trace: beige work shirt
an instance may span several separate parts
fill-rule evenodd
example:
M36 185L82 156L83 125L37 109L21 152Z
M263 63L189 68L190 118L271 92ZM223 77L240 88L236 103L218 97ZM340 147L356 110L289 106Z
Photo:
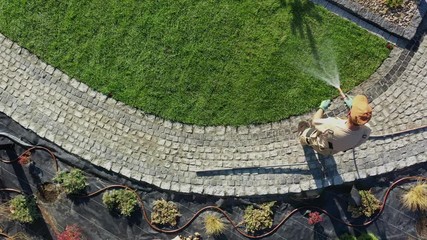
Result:
M319 135L318 138L319 144L324 146L328 146L328 142L332 143L333 147L329 154L334 154L341 151L345 151L356 147L360 145L366 141L370 135L371 131L369 124L362 125L356 130L351 130L346 126L347 119L333 118L324 118L320 119L317 119L313 121L315 128L324 134Z

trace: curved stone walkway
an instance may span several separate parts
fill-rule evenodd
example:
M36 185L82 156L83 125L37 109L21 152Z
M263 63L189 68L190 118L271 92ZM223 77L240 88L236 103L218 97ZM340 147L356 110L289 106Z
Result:
M33 131L41 137L57 144L70 153L77 155L91 163L133 179L146 182L167 190L223 196L239 196L292 193L313 190L391 171L426 161L427 132L423 129L400 135L372 138L366 143L353 151L338 154L333 157L319 159L315 154L304 151L295 138L296 125L300 120L310 118L312 113L269 124L238 127L201 127L167 121L124 105L97 92L42 61L37 57L0 34L0 110L26 128ZM374 136L427 125L426 101L427 97L427 41L423 36L410 50L395 48L391 55L368 81L354 90L353 94L363 92L373 100L374 114L372 122ZM331 112L335 115L342 115L345 110L340 101L336 100ZM219 170L208 172L196 172L211 169Z

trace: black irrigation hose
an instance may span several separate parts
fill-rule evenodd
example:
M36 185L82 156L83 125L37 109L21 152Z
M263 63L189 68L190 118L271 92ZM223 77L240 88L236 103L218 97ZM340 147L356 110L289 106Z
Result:
M200 170L196 171L196 174L205 174L211 172L224 171L231 170L229 171L236 170L257 169L261 167L266 168L288 167L291 167L299 165L306 165L306 163L300 164L302 163L297 163L293 164L284 164L280 165L264 166L244 167L230 168L212 169ZM417 127L408 129L396 132L383 134L381 135L371 135L370 134L369 139L383 138L402 134L422 129L427 128L427 125Z
M14 142L24 147L29 148L33 147L34 146L30 144L23 141L17 137L11 134L6 132L0 131L0 136L2 136L8 138Z
M427 128L427 125L423 125L423 126L416 127L395 132L391 133L389 133L378 135L370 135L369 138L380 138L392 136L401 134L422 129Z

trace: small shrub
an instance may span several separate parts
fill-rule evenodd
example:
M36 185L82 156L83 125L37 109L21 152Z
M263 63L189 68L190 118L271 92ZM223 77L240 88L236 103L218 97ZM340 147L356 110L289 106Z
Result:
M402 0L385 0L386 5L390 8L397 8L402 6L404 1Z
M17 195L17 196L11 199L9 204L11 213L11 219L23 223L30 223L35 222L33 221L39 217L39 216L35 199L32 197L26 197L22 195Z
M402 198L403 204L404 206L412 211L420 210L425 211L427 210L427 183L423 182L420 182L409 190L406 194L404 194Z
M372 233L365 233L361 234L358 238L357 236L357 240L379 240L379 238L375 235Z
M76 224L72 225L67 225L64 231L61 233L57 235L57 240L80 240L82 239L82 235L81 230Z
M352 213L352 217L355 218L359 217L363 215L367 217L371 217L376 211L380 209L381 205L381 202L369 191L364 190L360 190L359 192L361 199L361 206L359 207L350 205L347 210Z
M179 235L172 239L173 240L202 240L202 239L201 235L197 232L195 232L194 235L191 235L186 237L182 235Z
M155 224L164 225L176 226L177 225L177 221L178 219L181 215L176 204L170 201L167 201L163 199L162 199L154 201L153 207L153 210L151 214L151 222Z
M116 209L120 210L120 213L125 216L129 216L133 213L136 208L138 201L137 196L135 192L127 189L121 189L119 190L113 190L105 193L102 198L104 204L111 210Z
M339 237L339 240L357 240L356 236L352 235L348 233L344 234Z
M274 200L273 202L265 203L261 205L259 209L255 209L252 205L248 206L245 210L244 217L244 223L246 227L246 231L250 233L254 233L257 231L264 230L272 227L273 223L273 219L272 217L273 213L271 209L275 203Z
M323 219L319 212L318 213L317 211L308 213L309 215L308 220L308 224L313 225L314 225L323 221Z
M31 152L29 151L27 152L26 152L20 156L19 155L18 162L21 165L26 165L30 163L31 161Z
M206 232L207 235L214 236L222 234L225 228L225 225L223 221L217 216L213 214L210 214L206 216L204 220Z
M82 192L87 187L86 178L81 170L77 169L72 169L71 171L67 172L59 172L55 178L53 180L61 185L64 189L67 194L76 194Z

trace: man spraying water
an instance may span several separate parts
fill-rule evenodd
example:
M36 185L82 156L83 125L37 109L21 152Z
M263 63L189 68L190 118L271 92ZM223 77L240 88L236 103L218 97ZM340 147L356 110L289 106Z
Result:
M331 100L326 100L322 101L317 112L313 116L311 124L303 121L299 123L298 130L299 139L301 144L311 146L314 150L323 155L331 155L341 151L345 151L357 147L366 141L371 133L371 129L368 123L372 116L372 109L368 102L367 96L361 95L357 95L352 99L346 96L340 91L345 103L350 110L349 111L346 119L342 119L333 117L325 118L324 115L325 112L331 104Z

